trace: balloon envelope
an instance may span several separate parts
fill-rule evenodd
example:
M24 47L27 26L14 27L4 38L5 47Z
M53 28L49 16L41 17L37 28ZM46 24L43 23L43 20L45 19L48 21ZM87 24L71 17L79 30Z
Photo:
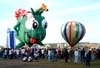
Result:
M63 37L65 41L67 41L70 45L72 47L80 41L84 36L86 32L84 25L79 22L75 21L70 21L68 22L62 26L61 31L62 37Z

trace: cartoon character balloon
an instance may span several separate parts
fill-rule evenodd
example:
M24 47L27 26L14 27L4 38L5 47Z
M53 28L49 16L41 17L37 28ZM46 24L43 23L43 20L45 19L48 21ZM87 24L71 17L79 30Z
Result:
M76 46L74 45L76 44L83 38L86 32L85 27L83 26L84 25L79 22L75 21L70 21L68 22L62 26L61 31L62 36L66 42L67 41L70 45L72 47Z
M31 46L36 43L37 44L43 45L42 44L41 40L42 41L45 37L46 35L47 21L44 19L46 18L41 15L43 12L43 11L47 11L48 10L46 6L47 5L42 4L42 7L38 9L35 11L31 8L31 11L28 11L23 9L19 9L15 12L15 16L17 20L17 23L14 27L15 32L16 36L16 38L21 42L15 47L18 48L19 48L25 45L26 44L30 46Z

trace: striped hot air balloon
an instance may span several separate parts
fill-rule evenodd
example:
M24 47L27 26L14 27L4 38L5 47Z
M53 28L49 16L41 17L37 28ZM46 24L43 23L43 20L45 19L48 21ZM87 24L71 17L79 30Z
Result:
M75 21L70 21L68 22L62 26L61 31L62 36L64 39L64 40L68 42L71 47L75 46L75 44L77 44L84 36L86 32L85 27L83 26L84 25L79 22Z

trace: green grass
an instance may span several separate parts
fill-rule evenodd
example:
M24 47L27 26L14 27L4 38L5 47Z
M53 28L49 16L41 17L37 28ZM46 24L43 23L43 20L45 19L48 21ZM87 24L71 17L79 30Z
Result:
M32 62L31 65L42 66L46 66L60 68L85 68L85 64L77 63L78 64L74 63L65 63L64 60L62 60L55 62L49 62L45 60L40 60L40 62ZM96 62L91 62L91 68L100 68L100 61L94 61Z
M44 68L42 67L47 68L85 68L85 64L77 63L78 64L72 63L65 63L64 60L60 60L56 62L49 62L46 60L41 59L39 62L33 62L35 61L31 62L23 62L20 60L14 60L16 59L12 60L10 60L6 59L8 60L0 59L0 67L4 68L9 67L11 68L12 65L12 68L14 67L19 68L17 67L23 68L21 67L26 68L34 68L37 67ZM100 60L96 60L98 61L91 62L91 68L100 68ZM1 66L1 65L5 65L6 66ZM34 66L35 66L36 67L34 67Z

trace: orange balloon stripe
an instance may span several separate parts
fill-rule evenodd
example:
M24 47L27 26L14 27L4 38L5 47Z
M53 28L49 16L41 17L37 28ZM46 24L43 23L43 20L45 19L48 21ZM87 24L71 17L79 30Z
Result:
M74 22L71 21L69 32L69 38L71 46L74 46L72 45L73 41L73 24L72 23Z

